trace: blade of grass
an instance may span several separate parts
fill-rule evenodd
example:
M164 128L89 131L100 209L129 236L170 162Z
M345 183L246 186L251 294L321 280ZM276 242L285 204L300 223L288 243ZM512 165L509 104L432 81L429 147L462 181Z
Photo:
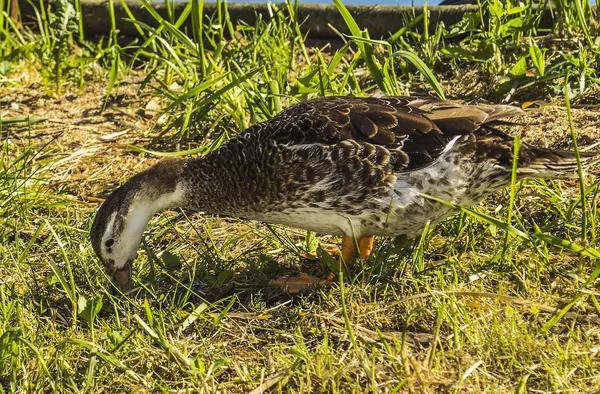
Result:
M537 239L550 244L555 245L574 252L581 255L595 259L600 259L600 251L590 246L585 247L575 243L548 234L536 232L528 233L518 229L511 225L501 220L480 212L475 211L474 209L454 204L426 194L419 194L423 197L460 210L477 219L493 225L501 229L519 237L525 240L531 241L533 239Z
M105 362L120 371L123 372L129 376L135 381L143 384L147 387L148 385L146 381L142 376L138 375L135 371L119 360L113 355L104 350L96 344L85 340L79 339L69 339L65 342L80 346L81 346L90 350L97 348L96 355Z
M192 8L192 29L194 40L197 46L198 58L200 64L199 66L202 79L204 79L206 75L205 55L204 46L203 21L204 0L191 0Z
M509 225L511 225L514 206L516 194L516 187L518 166L518 162L520 150L520 139L517 135L514 139L512 171L511 172L510 196L506 222ZM503 258L508 248L508 239L509 233L507 232L505 236L503 249L502 254Z
M141 29L139 25L136 23L137 21L130 9L126 1L124 0L120 0L121 5L125 11L129 19L133 24L135 28L138 33L143 39L147 39L147 36L143 29ZM82 0L77 0L78 3Z
M582 0L574 0L577 16L581 30L582 30L587 42L590 49L596 48L596 46L592 40L586 19L587 19L585 15L582 3Z
M582 218L581 229L581 239L585 241L587 238L587 207L585 195L585 182L578 145L573 122L569 94L569 86L568 82L569 78L569 72L566 73L564 85L564 94L571 139L577 163L577 171L579 180L579 184L581 201Z
M29 340L21 335L17 338L24 344L35 354L38 364L39 364L49 380L50 386L54 390L56 385L53 375L50 372L45 361L44 360L38 348Z
M360 41L356 41L357 46L358 46L369 71L379 89L386 91L386 85L381 71L374 54L371 44ZM341 0L332 0L345 22L352 36L359 37L368 38L360 29L358 25L347 8L342 2Z
M218 76L207 81L203 82L191 89L181 96L167 107L164 112L168 112L173 110L179 105L190 98L198 95L209 89L211 87L216 84L230 75L230 73L226 73Z
M72 304L72 323L74 327L77 322L77 290L71 266L70 260L67 254L63 243L53 227L47 219L43 218L46 225L50 230L59 247L62 256L67 270L68 279L64 276L62 272L54 262L50 259L48 262L52 270L57 277Z
M225 132L209 145L187 150L174 152L160 152L146 149L131 145L127 146L127 149L140 153L144 153L149 154L160 157L177 157L188 156L196 154L200 154L205 155L218 148L223 142L225 138Z
M418 71L422 74L426 81L433 88L435 92L441 100L446 100L446 98L441 85L435 76L432 70L415 54L411 52L405 51L395 51L392 56L397 56L402 57L406 59L416 67Z
M160 25L176 38L177 38L179 44L183 45L188 50L193 53L197 53L197 44L180 30L178 24L173 24L162 18L150 3L146 0L140 0L142 5ZM186 7L178 19L178 23L182 23L192 10L193 3Z

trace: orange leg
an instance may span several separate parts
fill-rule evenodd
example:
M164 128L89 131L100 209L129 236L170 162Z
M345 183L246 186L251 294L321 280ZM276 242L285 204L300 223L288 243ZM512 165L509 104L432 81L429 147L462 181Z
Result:
M354 262L358 254L357 246L354 237L344 236L342 239L342 245L341 258L340 262L342 265L346 264L350 264Z
M342 268L346 264L352 264L359 255L363 262L367 261L369 256L372 251L373 247L374 236L361 237L358 241L358 251L357 248L357 243L354 237L343 236L342 241L342 250L340 258L340 264ZM335 277L335 273L331 272L328 276L328 280L331 281Z
M353 237L349 237L345 236L342 240L342 253L341 255L342 259L341 263L349 264L353 263L359 255L363 262L367 261L373 249L374 236L369 236L363 237L358 240L358 251L357 248L357 243Z
M357 246L354 237L344 236L342 239L342 248L339 263L342 270L344 265L351 264L355 261L358 254ZM337 273L330 272L327 278L328 281L332 281L335 277Z
M360 257L363 262L367 261L373 249L373 246L374 236L368 236L360 239L359 241Z

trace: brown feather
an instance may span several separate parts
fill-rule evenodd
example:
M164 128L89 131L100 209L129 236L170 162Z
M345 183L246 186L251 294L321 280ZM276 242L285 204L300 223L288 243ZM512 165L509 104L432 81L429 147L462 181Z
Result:
M467 135L475 132L484 125L500 121L505 117L518 115L523 112L519 108L503 105L463 105L426 97L411 97L359 98L351 96L327 97L306 101L289 108L275 117L273 121L279 123L269 137L283 144L317 144L330 145L343 141L352 140L359 144L373 144L386 148L394 155L404 152L406 158L397 158L396 163L404 163L402 168L411 169L426 166L437 159L451 139L458 135ZM294 126L300 124L299 128Z
M351 112L350 116L350 120L354 128L359 134L357 135L359 139L363 139L367 140L373 138L377 134L379 129L372 120L362 114L353 113Z

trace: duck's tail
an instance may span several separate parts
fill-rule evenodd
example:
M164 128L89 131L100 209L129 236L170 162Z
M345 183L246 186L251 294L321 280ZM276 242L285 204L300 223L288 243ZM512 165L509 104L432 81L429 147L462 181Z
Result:
M578 167L576 154L572 151L542 148L522 143L519 158L519 165L518 172L521 177L528 178L543 178L566 179L576 177ZM600 152L596 151L580 151L579 156L583 169L593 167L600 162Z

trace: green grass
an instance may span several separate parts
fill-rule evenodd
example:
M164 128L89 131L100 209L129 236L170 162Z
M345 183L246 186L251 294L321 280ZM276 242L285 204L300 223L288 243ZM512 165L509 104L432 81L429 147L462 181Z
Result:
M102 266L91 250L88 231L96 204L81 199L57 173L73 164L62 139L42 139L45 118L5 116L0 110L0 392L335 392L594 392L600 385L600 309L597 277L600 272L598 190L597 172L581 173L579 182L513 181L511 187L427 231L417 240L379 239L371 263L352 267L333 286L290 298L267 284L289 267L299 268L300 253L337 240L279 226L172 211L153 218L135 266L135 286L141 289L129 297L115 297ZM372 39L355 22L341 2L335 1L351 32L337 50L307 46L293 3L272 6L273 18L235 26L228 22L225 2L214 16L203 14L203 2L193 0L180 18L163 19L142 1L157 23L150 27L130 18L142 35L139 41L123 45L114 29L106 41L85 41L76 18L63 31L50 14L40 13L39 32L19 27L0 13L0 56L0 89L18 87L26 71L48 97L81 90L84 85L104 80L104 112L114 107L121 84L141 74L140 97L152 96L165 112L147 133L155 138L151 144L123 146L120 155L158 156L203 154L251 124L271 117L292 103L318 96L337 94L407 93L420 89L441 97L564 102L565 138L578 151L571 105L589 99L598 88L596 30L588 2L555 1L557 17L552 34L568 37L573 44L539 35L538 22L544 11L483 1L480 13L466 16L459 24L424 32L409 24L386 41ZM470 91L456 97L457 77L468 67L484 80L491 75L494 80L474 97ZM313 263L321 273L327 272L327 255ZM179 31L186 18L192 18L192 32ZM120 183L126 179L105 179L106 184ZM91 188L87 180L80 181L84 190Z

